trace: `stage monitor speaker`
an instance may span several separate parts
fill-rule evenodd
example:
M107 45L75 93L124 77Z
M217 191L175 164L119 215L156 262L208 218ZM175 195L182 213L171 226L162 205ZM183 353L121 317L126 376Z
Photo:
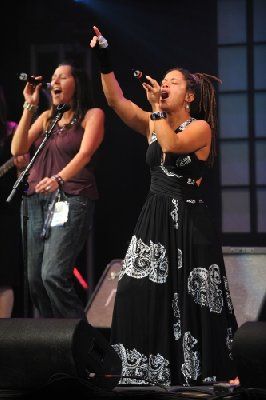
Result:
M122 260L118 259L117 260L113 260L108 264L101 277L91 297L90 298L86 308L87 319L91 325L97 328L110 328L111 324L117 287L119 274L122 266Z
M0 389L29 389L43 387L59 377L72 377L88 383L88 386L111 389L117 384L121 373L121 361L117 354L104 337L84 320L80 319L61 319L51 318L43 319L16 318L12 319L0 319Z
M250 321L245 323L239 328L235 334L232 349L232 354L237 366L237 370L241 386L248 388L260 388L262 389L266 388L266 321Z
M230 291L237 321L239 326L248 321L256 321L258 318L258 311L264 295L265 294L266 270L266 247L223 247L223 253Z
M235 313L237 320L239 326L248 321L255 321L258 317L258 310L265 292L266 270L266 247L223 247L223 253L229 285L231 295ZM87 318L90 324L97 328L110 328L111 324L119 273L122 266L122 259L117 259L111 261L107 266L102 275L93 293L92 294L86 307Z

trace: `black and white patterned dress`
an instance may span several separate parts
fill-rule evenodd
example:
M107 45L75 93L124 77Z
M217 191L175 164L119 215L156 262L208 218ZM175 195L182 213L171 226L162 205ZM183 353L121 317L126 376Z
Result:
M122 359L123 375L120 384L138 384L193 385L230 379L236 376L231 350L232 341L237 325L231 300L221 248L207 208L201 199L196 182L202 175L206 163L199 160L194 153L181 155L168 153L162 163L162 151L155 134L153 134L147 152L147 161L151 171L151 182L150 191L139 217L120 272L112 324L111 343ZM185 129L192 119L188 119L178 128L177 132Z

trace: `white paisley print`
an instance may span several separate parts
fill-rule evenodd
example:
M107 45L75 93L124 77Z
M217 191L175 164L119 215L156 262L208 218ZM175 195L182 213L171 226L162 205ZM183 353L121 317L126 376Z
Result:
M176 165L179 167L182 167L191 163L191 157L189 156L185 156L187 157L180 158L176 161Z
M178 175L173 172L169 171L168 171L166 167L162 165L160 165L160 167L165 174L169 177L174 177L174 176L178 178L182 178L183 177L182 175Z
M196 381L200 374L200 360L199 353L198 351L194 351L194 347L198 342L198 340L193 337L190 332L185 332L184 336L183 337L183 345L184 361L185 361L182 365L181 370L184 376L187 385L189 385L191 381L195 380Z
M158 243L153 243L151 240L149 245L147 245L140 239L139 239L134 235L132 238L125 257L123 261L122 268L120 272L119 279L121 279L124 274L137 279L141 279L147 277L153 282L162 284L166 282L168 275L168 261L165 248L162 244Z
M173 210L170 213L171 216L174 222L174 228L177 229L178 229L178 200L174 199L172 199L172 203L174 206Z
M230 294L229 286L228 281L226 276L223 276L224 283L226 294L226 300L229 312L232 313L234 312L232 311L234 311L232 302Z
M217 264L213 264L209 267L209 271L205 268L194 268L190 273L188 280L188 292L193 298L195 303L203 306L208 307L211 312L220 313L222 312L223 303L222 292L218 287L221 283L221 279L219 266Z
M215 383L217 380L216 376L209 376L211 377L207 377L203 380L203 384L204 383L208 384Z
M122 362L122 376L118 384L147 384L151 383L155 385L158 384L170 385L170 374L169 361L159 354L155 355L150 354L148 358L143 354L136 350L135 348L132 350L125 348L123 344L113 344L112 346L119 356Z
M182 250L180 249L178 249L178 269L182 268Z
M179 306L178 301L178 293L174 293L174 296L172 301L172 305L174 317L177 321L174 324L174 336L175 340L178 340L181 336L181 323Z
M233 339L233 335L232 330L231 328L227 328L226 343L226 345L228 349L229 353L229 357L232 359L233 359L231 350L232 352Z
M182 131L193 121L196 119L194 118L190 117L192 118L190 118L184 122L179 126L179 130Z
M195 184L195 180L190 178L187 179L187 184L194 185Z

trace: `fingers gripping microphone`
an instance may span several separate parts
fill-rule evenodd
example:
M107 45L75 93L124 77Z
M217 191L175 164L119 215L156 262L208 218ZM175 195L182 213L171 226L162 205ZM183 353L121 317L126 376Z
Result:
M43 81L44 80L38 80L31 76L26 73L22 72L18 74L18 76L19 80L23 81L27 81L29 83L34 86L39 85L37 84L42 83L42 88L47 89L51 89L51 84Z
M150 84L150 83L146 78L143 72L139 70L136 70L132 69L133 75L133 77L137 79L142 85L142 83L146 83Z

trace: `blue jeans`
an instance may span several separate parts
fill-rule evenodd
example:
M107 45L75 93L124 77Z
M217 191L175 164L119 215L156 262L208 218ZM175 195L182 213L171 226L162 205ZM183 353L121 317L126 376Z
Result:
M64 195L69 204L69 208L68 221L62 226L51 227L49 236L45 239L41 239L41 234L48 207L53 195L54 194L34 194L26 198L28 211L27 240L27 270L30 294L33 303L39 312L40 317L51 318L51 317L62 318L85 318L84 307L81 300L75 290L74 283L73 269L76 259L85 243L92 226L95 202L83 196Z

